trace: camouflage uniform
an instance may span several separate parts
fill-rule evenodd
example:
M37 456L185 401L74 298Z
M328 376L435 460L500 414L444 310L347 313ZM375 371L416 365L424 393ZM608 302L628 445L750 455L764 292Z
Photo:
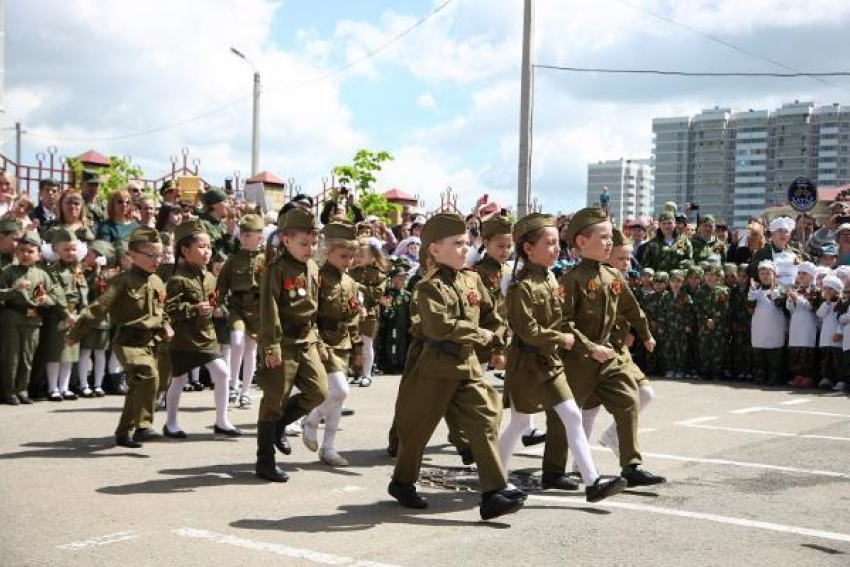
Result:
M696 320L699 350L701 359L700 374L703 379L716 379L721 377L725 351L724 347L729 310L729 288L720 284L712 286L705 284L695 303L696 309ZM708 327L708 320L714 321L714 329ZM719 267L709 268L719 273Z
M662 371L661 364L661 353L664 351L667 337L663 331L659 327L660 310L661 306L660 303L663 293L653 292L649 297L645 299L643 310L649 322L650 328L657 342L656 349L651 353L647 353L646 358L646 368L643 370L648 374L658 373ZM654 282L669 282L669 275L665 272L656 272Z
M675 339L666 341L661 352L663 369L668 372L675 372L678 377L682 377L688 366L688 346L694 327L694 302L690 295L683 290L676 294L671 290L666 290L659 301L659 321L660 333Z
M747 297L749 286L739 284L730 290L729 313L729 328L730 344L729 351L730 355L727 364L734 378L743 379L751 377L752 346L751 341L751 328L752 308ZM742 264L737 268L746 272L749 264Z
M649 241L645 246L645 250L643 260L643 265L651 268L657 271L670 271L679 268L681 261L692 258L693 252L691 241L685 235L678 235L671 244L666 244L662 237L657 237Z

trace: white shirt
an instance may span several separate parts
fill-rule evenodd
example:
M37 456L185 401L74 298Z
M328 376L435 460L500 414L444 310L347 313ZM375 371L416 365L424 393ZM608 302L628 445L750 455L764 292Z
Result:
M833 341L833 335L841 330L837 314L835 310L836 303L824 302L817 311L817 316L822 319L822 324L819 345L821 347L835 347L840 348L842 345L841 341Z
M773 303L777 297L777 291L768 289L751 290L748 293L748 299L755 302L755 310L752 317L751 336L752 347L762 349L779 349L785 345L786 331L786 319L783 311Z
M791 313L788 347L815 347L817 342L817 319L809 299L800 293L795 300L789 296L786 301L786 306Z
M773 252L773 261L777 269L777 279L778 283L784 286L791 286L795 283L797 272L796 255L787 249L781 252Z

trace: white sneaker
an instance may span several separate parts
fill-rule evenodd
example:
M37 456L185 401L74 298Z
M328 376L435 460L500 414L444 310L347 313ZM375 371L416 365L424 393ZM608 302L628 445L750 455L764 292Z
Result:
M834 391L843 391L846 389L847 385L845 381L840 381L831 389Z
M606 429L606 430L599 439L600 444L610 450L618 462L620 457L619 444L616 431L611 429Z
M317 436L318 432L318 427L311 424L306 417L301 421L302 441L305 447L312 452L315 452L319 449Z
M334 448L322 448L319 453L319 457L321 461L330 466L337 467L343 467L348 466L349 462L343 457L338 454Z
M301 434L302 430L301 426L297 421L286 426L285 431L286 436L297 436Z

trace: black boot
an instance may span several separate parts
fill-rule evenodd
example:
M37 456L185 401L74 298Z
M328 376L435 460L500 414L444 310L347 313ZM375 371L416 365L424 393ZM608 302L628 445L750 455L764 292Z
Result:
M415 509L424 509L428 507L426 499L419 495L414 484L410 483L404 483L393 480L388 487L388 493L400 503L403 507Z
M515 513L523 507L524 501L521 494L511 490L505 489L483 493L479 509L481 519L487 521L508 514Z
M273 482L286 482L289 476L279 468L277 466L275 462L275 453L276 423L268 421L258 421L257 426L257 461L255 467L255 474L260 478Z
M310 413L299 406L300 393L290 397L288 401L282 417L276 423L274 445L284 454L289 455L291 452L291 447L285 433L285 427Z

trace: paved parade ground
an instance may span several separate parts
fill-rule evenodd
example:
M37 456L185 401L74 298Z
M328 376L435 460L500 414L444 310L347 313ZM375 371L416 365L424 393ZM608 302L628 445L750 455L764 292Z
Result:
M354 388L347 404L357 415L344 418L337 446L353 465L344 469L327 468L294 437L292 456L280 460L292 479L276 486L253 477L256 410L232 410L231 420L247 434L236 440L212 435L213 403L211 391L184 394L180 421L190 439L149 443L141 451L114 447L112 434L122 397L0 408L1 566L149 566L272 565L303 566L582 565L849 565L850 557L850 398L843 394L744 388L727 385L655 380L657 399L642 417L642 447L647 468L669 478L668 485L631 490L601 504L585 504L583 494L533 490L522 512L488 523L478 521L478 495L468 492L469 474L446 442L442 425L432 440L423 469L429 510L403 510L385 494L393 464L384 447L398 377L378 376L372 388ZM524 449L511 463L520 472L538 472L543 445ZM593 436L594 454L603 475L617 472L613 457ZM598 418L597 435L610 418Z

